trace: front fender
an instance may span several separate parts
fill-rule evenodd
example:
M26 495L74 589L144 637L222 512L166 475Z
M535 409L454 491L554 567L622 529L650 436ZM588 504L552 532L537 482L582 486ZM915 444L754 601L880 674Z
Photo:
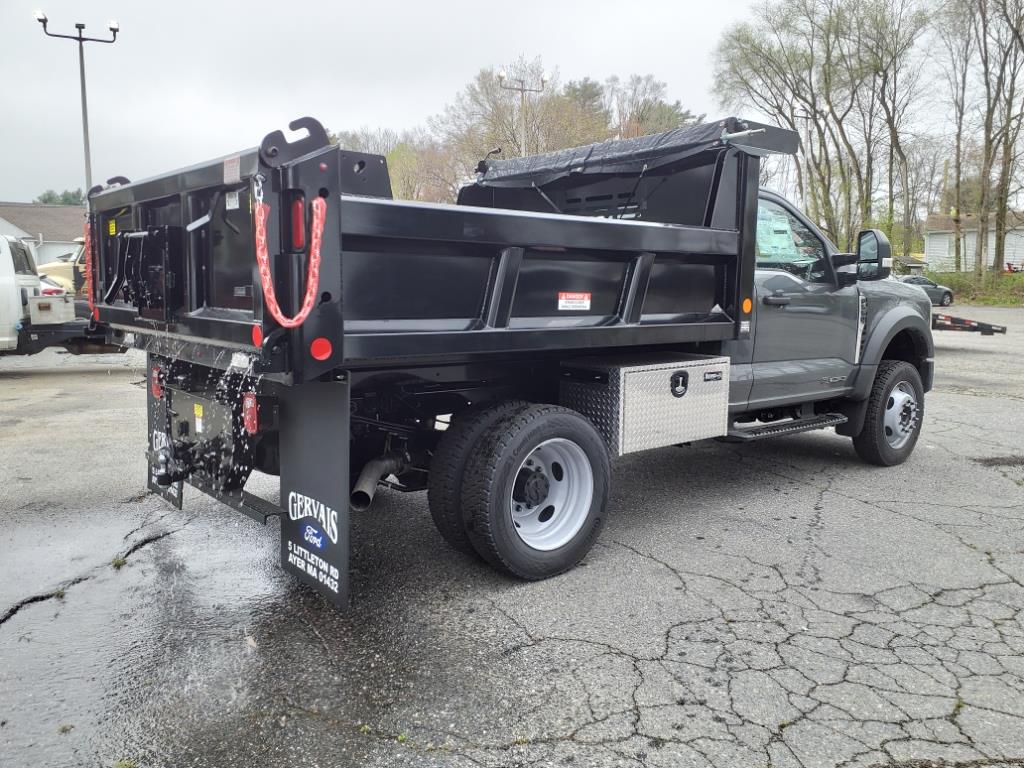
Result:
M867 339L861 359L860 369L851 398L856 399L864 399L868 397L879 364L882 360L885 351L894 338L902 331L909 331L913 339L917 355L922 361L922 379L929 379L925 382L926 390L930 388L931 361L934 356L934 347L929 322L912 305L898 304L885 311L871 322L867 331Z

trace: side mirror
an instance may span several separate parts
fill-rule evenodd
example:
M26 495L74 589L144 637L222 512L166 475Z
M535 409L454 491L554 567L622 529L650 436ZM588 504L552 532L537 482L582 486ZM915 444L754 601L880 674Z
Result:
M858 280L879 280L887 278L891 272L891 246L884 233L876 229L862 230L858 236L857 254L858 258Z
M831 260L833 266L836 274L838 286L841 288L856 284L858 277L858 271L859 255L852 253L837 253L832 255Z

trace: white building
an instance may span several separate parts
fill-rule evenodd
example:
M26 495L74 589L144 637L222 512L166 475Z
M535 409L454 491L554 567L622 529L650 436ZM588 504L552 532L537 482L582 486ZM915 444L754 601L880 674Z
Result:
M56 205L33 203L20 203L0 202L0 235L9 235L20 238L28 238L36 243L35 248L37 264L49 263L65 253L77 251L78 245L73 241L83 235L85 207L77 205Z
M925 259L930 270L940 272L951 272L955 270L954 233L952 217L930 213L925 224ZM1024 265L1024 213L1009 213L1004 262L1019 266ZM976 215L968 214L961 219L962 238L961 247L961 271L973 271L975 262L975 251L978 234L978 221ZM994 216L988 227L985 255L986 266L991 267L995 254Z

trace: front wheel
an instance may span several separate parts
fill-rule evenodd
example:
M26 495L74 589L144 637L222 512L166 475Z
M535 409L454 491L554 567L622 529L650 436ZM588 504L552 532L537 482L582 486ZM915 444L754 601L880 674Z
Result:
M467 535L479 554L498 570L532 581L547 578L573 568L590 550L604 524L610 488L610 464L607 450L601 437L587 419L572 410L552 405L531 405L490 426L477 443L464 478L462 503Z
M920 434L924 412L924 391L919 372L912 364L902 361L884 360L879 366L869 399L865 421L860 433L853 438L855 450L864 461L881 466L892 466L903 463L912 453Z

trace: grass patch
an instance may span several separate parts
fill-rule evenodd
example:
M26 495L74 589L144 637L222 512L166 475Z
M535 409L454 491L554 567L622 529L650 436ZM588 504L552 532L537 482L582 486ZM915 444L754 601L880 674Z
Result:
M134 760L122 758L118 760L113 764L112 768L139 768L138 763Z
M126 558L122 555L116 555L111 562L111 564L115 570L119 570L125 566L127 562Z
M1024 306L1024 273L998 273L988 272L979 279L971 272L925 272L928 278L953 290L955 303L964 303L995 306Z
M68 724L63 724L59 726L58 731L59 734L64 735L68 734L74 729L74 725Z

